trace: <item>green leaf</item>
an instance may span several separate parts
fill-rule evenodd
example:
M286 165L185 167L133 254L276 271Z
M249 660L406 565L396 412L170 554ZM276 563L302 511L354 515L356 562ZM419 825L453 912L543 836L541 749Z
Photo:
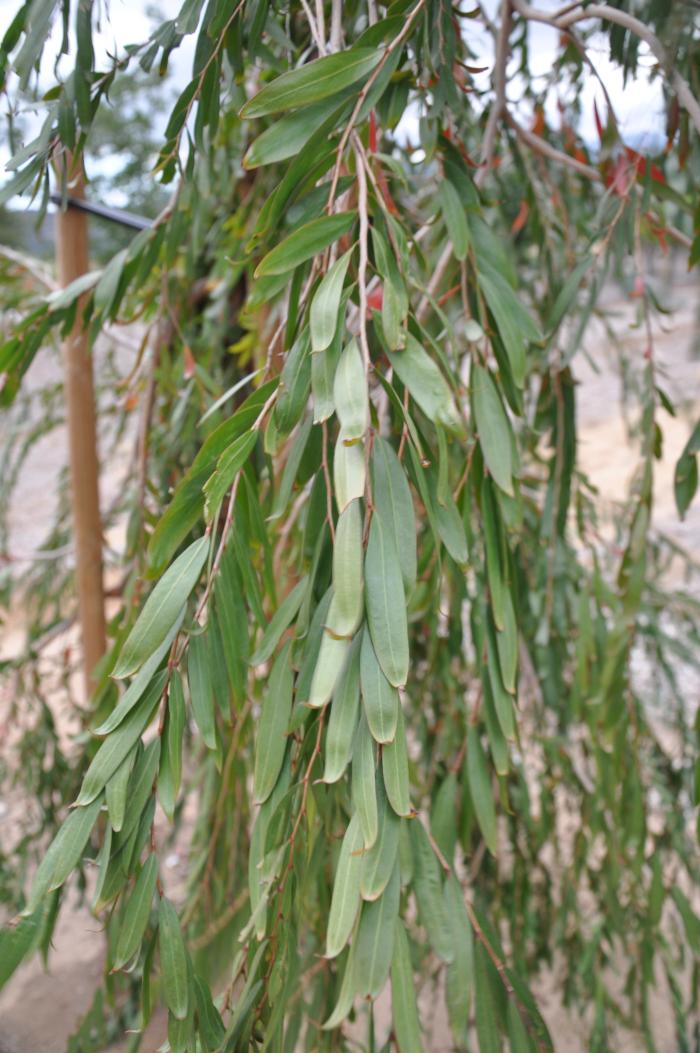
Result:
M285 274L318 254L351 230L356 218L356 213L352 210L314 219L295 230L267 254L256 268L255 277L260 278L267 276Z
M348 446L363 438L369 425L369 398L366 374L357 341L353 339L342 352L335 374L333 394L336 413L341 425L342 441Z
M236 438L230 446L219 456L216 469L204 485L205 501L205 517L208 523L214 522L217 518L223 501L230 489L237 474L241 471L257 441L258 431L250 431Z
M268 661L275 649L281 637L296 615L304 598L308 585L308 576L304 576L287 595L278 608L265 631L258 647L250 659L250 664L256 666Z
M408 678L409 658L408 633L405 596L399 560L395 542L390 530L378 516L374 516L371 523L365 561L365 586L367 614L370 634L378 662L390 683L396 687L403 686Z
M381 59L383 52L377 49L357 48L324 57L283 74L264 87L242 107L240 116L245 119L251 119L286 110L308 105L334 95L349 86L368 76Z
M526 341L541 341L541 335L529 314L508 282L497 270L481 261L479 265L479 283L489 308L495 319L507 353L514 381L519 388L523 387L526 369Z
M309 331L306 327L296 340L287 354L280 378L280 389L274 412L274 422L282 436L289 434L298 423L305 410L311 382L310 343ZM280 515L283 509L281 500L278 496L273 515ZM279 490L284 491L284 485Z
M329 346L325 351L311 354L311 384L313 400L313 421L317 424L329 419L335 411L333 392L335 373L342 349L342 343L344 334L343 327L338 323L335 334ZM340 310L345 311L343 306Z
M452 183L448 179L444 179L439 183L438 196L440 205L448 236L452 244L455 256L458 261L465 261L468 251L469 237L465 211L457 191Z
M395 934L399 911L400 887L399 863L395 863L388 885L378 900L363 903L357 935L357 946L355 954L355 964L357 981L360 994L374 998L379 995L386 981L391 966Z
M471 380L474 411L479 440L486 464L497 485L509 496L513 496L512 430L509 421L493 380L489 372L481 366L474 364L472 368Z
M109 734L103 742L94 757L84 778L76 805L85 805L93 801L102 791L107 783L136 744L153 716L160 700L168 675L167 670L163 670L153 680L137 705L114 731Z
M207 557L210 538L204 536L191 544L173 563L158 582L148 598L137 620L123 645L112 675L118 679L131 675L139 669L165 639L180 615L181 610L197 582Z
M413 811L411 806L408 767L408 758L403 711L401 705L398 707L396 731L393 741L384 746L382 752L382 765L384 782L388 798L395 812L401 816L411 816Z
M335 636L349 637L354 633L362 619L364 590L363 577L363 550L362 541L363 525L359 499L350 502L341 513L337 522L333 552L333 597L329 611L327 625Z
M349 644L349 640L345 638L335 638L324 628L307 704L313 708L320 708L326 705L330 699L346 659Z
M698 485L698 453L700 453L700 421L698 421L676 464L674 476L674 494L679 516L683 519L697 491Z
M361 716L357 729L352 758L352 801L359 818L365 849L370 849L377 839L378 829L378 810L376 788L375 746L365 718Z
M287 732L292 706L293 682L293 673L290 662L291 641L287 641L277 657L270 674L268 688L262 707L256 740L254 779L254 800L260 803L267 799L274 788L283 765L287 742Z
M150 854L142 867L130 897L120 925L113 967L116 971L122 968L133 958L140 946L149 920L152 902L156 887L158 871L158 862L155 854Z
M461 1046L465 1043L468 1030L474 984L474 944L472 928L464 902L462 890L454 874L449 874L446 880L445 889L445 901L448 919L454 938L454 959L448 966L446 974L446 997L449 1019L456 1045Z
M317 289L310 307L310 325L312 354L324 351L331 345L338 324L338 315L346 273L354 250L351 248L339 258L327 272Z
M380 743L390 743L395 737L400 705L398 690L390 684L379 665L369 634L366 628L362 635L360 666L361 685L365 716L373 738Z
M137 827L142 819L146 806L150 799L157 774L161 743L160 736L155 736L144 749L137 748L134 768L129 780L127 802L123 825L120 834L120 842L127 840Z
M438 366L420 345L413 335L408 333L405 350L388 354L389 360L395 372L419 407L433 423L443 425L451 432L462 434L464 430L463 422L458 412L452 392Z
M45 917L45 908L41 908L28 915L22 917L13 925L8 925L0 929L0 990L1 990L36 943L44 923Z
M407 595L411 592L415 584L417 574L416 525L413 502L406 474L392 446L383 438L375 436L372 457L372 492L375 513L393 537L401 568L402 576Z
M184 694L180 674L175 670L170 682L165 722L163 732L163 747L158 784L159 797L164 810L171 822L180 786L182 765L182 749L186 718Z
M362 859L361 852L363 845L362 829L358 816L354 815L350 821L342 842L336 868L327 927L326 946L325 954L327 958L335 958L343 950L351 934L361 904L360 889L360 874Z
M329 1017L322 1026L324 1031L336 1028L345 1020L351 1010L357 991L357 980L355 966L355 951L356 943L354 942L350 947L346 961L345 968L337 1001L334 1009Z
M392 874L398 855L401 820L387 802L386 794L381 780L377 780L378 832L374 845L361 857L360 892L364 900L373 901L381 895L386 887Z
M250 169L271 164L297 156L324 122L329 130L339 120L344 109L352 104L341 95L334 95L315 104L300 109L279 119L258 136L246 152L243 163L245 168Z
M36 910L46 893L60 887L76 867L80 861L102 804L101 797L97 797L83 807L77 807L72 810L62 825L48 849L35 874L28 902L23 913L31 916Z
M194 986L197 1009L197 1020L200 1036L208 1053L215 1053L222 1048L225 1037L225 1028L220 1014L213 1002L209 988L199 976L194 977Z
M114 709L107 719L94 730L94 734L98 736L106 736L116 728L131 711L140 700L152 681L154 675L170 648L184 619L185 607L183 607L177 619L160 646L145 662L131 682Z
M167 898L162 897L159 904L158 930L164 1000L169 1010L176 1020L184 1021L188 1016L190 1000L187 954L178 916L174 906Z
M497 851L497 833L496 818L490 779L485 755L476 728L471 727L468 734L467 751L468 779L470 792L478 823L487 846L490 852L495 855Z
M348 506L350 502L364 495L366 476L366 465L363 443L347 444L341 430L335 447L333 468L334 490L339 511L341 512Z
M480 1053L500 1053L501 1045L496 1022L498 1016L488 973L490 964L486 952L481 943L477 941L474 959L475 969L475 1000L476 1028Z
M395 926L394 946L391 967L392 1021L399 1053L423 1053L420 1022L417 1008L413 969L408 938L403 922L397 919Z
M360 697L360 654L361 634L357 635L351 645L343 672L334 691L324 749L325 763L323 781L327 783L338 782L352 758L354 740L358 721Z
M192 711L196 724L208 749L215 750L217 745L214 690L211 675L211 655L207 631L190 636L187 660L187 669L189 689Z
M120 765L118 769L105 785L105 795L110 824L115 833L121 831L123 825L126 810L128 785L135 757L135 751L131 751Z
M446 909L441 877L441 868L427 834L420 819L409 824L414 864L414 884L421 920L427 932L433 951L448 964L454 960L454 934Z
M457 835L457 819L456 812L457 790L457 776L452 770L447 774L434 795L430 818L430 825L432 836L448 863L453 864Z

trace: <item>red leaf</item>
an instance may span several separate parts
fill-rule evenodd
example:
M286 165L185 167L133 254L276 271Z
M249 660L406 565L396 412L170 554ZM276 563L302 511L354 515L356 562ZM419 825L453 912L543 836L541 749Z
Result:
M603 142L604 133L604 129L598 109L596 100L594 99L593 103L594 111L594 118L596 126L600 141Z
M521 202L518 214L512 224L511 229L511 233L517 233L522 229L526 222L529 212L529 204L524 198Z
M184 365L183 374L185 379L188 380L194 375L195 369L195 362L194 357L188 345L184 345L183 351Z
M376 115L374 110L371 110L369 118L369 151L372 153L376 153L377 149L377 128Z
M381 311L383 304L383 285L380 284L369 292L367 298L367 303L368 313L373 310Z

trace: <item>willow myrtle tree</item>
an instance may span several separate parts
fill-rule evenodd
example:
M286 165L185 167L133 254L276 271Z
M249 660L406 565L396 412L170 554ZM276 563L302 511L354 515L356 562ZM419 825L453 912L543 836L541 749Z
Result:
M62 75L43 97L44 122L36 139L16 153L6 194L46 195L53 165L69 180L112 88L128 68L166 69L172 52L196 33L192 77L172 110L156 172L173 189L169 207L105 267L62 293L31 299L0 350L7 406L38 349L80 315L94 338L114 323L139 322L145 337L127 382L127 413L141 406L136 468L118 509L128 524L122 563L125 582L94 704L78 793L0 940L3 982L34 948L48 948L63 897L92 857L91 903L106 925L106 987L115 1011L138 1033L164 1003L172 1050L430 1049L431 1000L445 1005L454 1049L564 1050L549 1034L530 987L554 963L556 995L582 1016L591 1050L614 1049L620 1029L637 1030L646 1049L656 1048L649 998L662 981L675 1017L679 1050L691 1048L700 930L692 902L697 873L693 720L678 671L697 641L696 604L662 582L672 551L651 529L654 463L671 403L655 365L652 318L658 306L646 269L651 254L672 246L697 261L698 24L692 3L575 4L543 12L517 0L468 9L435 0L300 4L190 0L147 39L98 64L92 39L99 13L90 1L31 0L19 9L1 48L10 105L31 87L54 22L64 19ZM608 278L628 283L649 343L642 361L629 363L639 470L610 535L601 523L595 488L577 466L576 367L584 333ZM600 80L596 149L578 135L581 89L592 77L601 40L629 79L644 59L662 83L668 118L653 158L622 142L605 82ZM185 898L169 896L161 864L171 837L162 813L188 846L189 880ZM535 22L558 30L558 53L547 76L532 79L528 55ZM676 467L676 502L684 515L697 485L697 427ZM372 1010L385 987L391 990L391 1014ZM651 687L635 666L647 657L655 673Z

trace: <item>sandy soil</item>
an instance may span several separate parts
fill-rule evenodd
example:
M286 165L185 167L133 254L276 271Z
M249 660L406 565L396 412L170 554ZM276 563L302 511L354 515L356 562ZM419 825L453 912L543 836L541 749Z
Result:
M35 959L24 966L0 995L0 1053L57 1053L65 1049L66 1039L90 1004L101 973L102 938L97 920L70 898L57 927L48 973ZM689 433L689 422L700 410L700 359L693 351L697 338L698 284L681 273L670 272L660 278L673 313L655 333L655 361L663 386L682 409L675 419L663 414L664 454L655 476L655 524L700 556L700 501L696 502L684 523L679 523L674 506L672 469ZM620 385L616 370L616 355L602 326L592 325L585 344L591 358L577 357L574 367L579 384L578 410L581 428L579 463L595 480L604 502L611 508L625 494L636 464L636 451L629 441L620 405ZM52 481L63 464L63 451L55 435L34 454L29 468L24 474L13 515L11 544L25 553L37 546L50 516ZM585 1053L582 1025L564 1011L553 993L552 977L543 976L539 986L544 1012L553 1032L557 1053ZM640 330L631 328L631 304L618 298L613 305L618 315L615 327L629 353L642 356L647 343ZM430 995L425 1003L427 1027L425 1046L433 1053L449 1050L443 1015ZM673 1028L665 992L660 986L654 1013L661 1053L673 1053ZM146 1053L156 1049L163 1035L161 1018L142 1044ZM110 487L117 485L120 472L111 464L103 490L103 500L109 500ZM617 1047L621 1053L632 1053L643 1046L633 1038ZM9 813L9 801L0 801L0 839ZM45 371L57 368L51 361L38 361L34 369ZM184 864L176 859L172 862L176 871ZM12 637L6 637L5 647L11 646Z

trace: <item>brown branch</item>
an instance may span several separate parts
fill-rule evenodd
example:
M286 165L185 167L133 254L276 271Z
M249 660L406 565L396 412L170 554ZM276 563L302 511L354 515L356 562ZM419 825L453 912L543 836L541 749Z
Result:
M506 70L509 53L509 39L512 22L511 0L503 0L501 21L496 38L496 50L493 79L495 94L495 99L490 109L481 149L481 168L475 178L476 185L480 188L492 164L499 123L504 115L506 107Z
M663 44L647 25L627 12L604 4L591 4L579 10L580 4L569 5L557 12L548 13L532 7L524 0L513 0L515 8L522 17L529 20L542 22L562 30L567 30L570 26L582 21L595 18L616 24L627 30L645 42L665 73L681 104L686 110L700 135L700 103L693 93L688 83L678 70L674 68Z

